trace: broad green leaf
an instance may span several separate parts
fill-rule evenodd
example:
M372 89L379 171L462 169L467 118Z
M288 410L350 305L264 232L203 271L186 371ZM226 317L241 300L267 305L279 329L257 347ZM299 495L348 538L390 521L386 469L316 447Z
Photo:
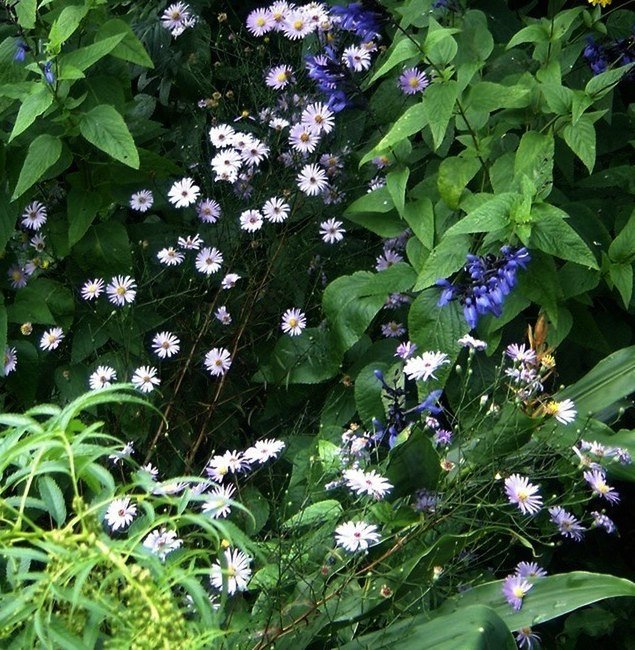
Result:
M635 66L635 63L628 63L628 64L608 70L592 77L585 87L585 93L592 98L594 102L610 92L621 79L625 75Z
M397 648L401 650L515 650L517 646L506 624L496 612L491 608L476 604L446 616L440 616L431 621L423 622L419 616L393 622L381 631L365 634L341 646L339 650L393 650Z
M466 261L466 256L470 249L471 240L468 235L447 236L447 233L441 241L432 251L428 257L419 273L414 289L416 291L429 287L435 284L438 279L446 278L463 267Z
M416 201L412 201L405 204L403 215L404 219L410 227L417 239L428 249L433 249L435 222L434 211L432 203L429 198L425 197Z
M389 453L386 475L394 487L390 494L391 498L396 498L407 495L411 495L419 489L424 488L431 490L436 488L441 469L439 457L432 443L431 438L420 429L416 427L403 443L397 445Z
M561 391L554 397L558 400L571 399L575 402L580 417L584 418L589 413L598 413L633 392L635 384L635 345L617 351L602 360L580 380Z
M58 51L61 45L76 31L84 17L86 16L89 10L89 6L85 5L72 5L63 8L58 17L53 24L49 36L48 49L54 52Z
M386 59L372 77L368 83L372 84L402 62L413 57L421 54L419 47L411 38L405 37L393 44Z
M477 604L490 607L502 618L509 629L514 631L524 627L540 624L587 605L607 598L622 597L635 597L635 582L609 575L578 571L569 573L554 575L536 579L532 588L525 596L520 611L515 612L505 599L502 593L503 579L477 586L454 598L449 599L436 611L438 616L444 616L454 612L462 612L466 608Z
M611 280L619 292L624 304L625 309L629 308L630 303L633 293L633 265L629 263L612 263L609 268L609 272Z
M553 184L554 139L552 134L541 134L535 131L527 131L522 137L515 155L514 164L514 174L516 179L520 180L524 174L536 189L536 196L541 199L545 199L550 194Z
M535 204L532 209L532 229L529 241L529 246L563 259L597 270L599 268L594 255L579 235L564 219L569 215L549 204Z
M492 52L494 47L494 40L488 28L487 18L482 11L468 10L463 16L461 30L457 37L459 47L454 63L457 70L457 77L460 91L465 89L477 71L481 68Z
M30 322L49 325L56 324L66 329L71 326L73 320L74 306L74 300L71 290L62 283L41 277L33 280L16 294L13 304L8 307L9 322L18 323Z
M83 137L97 148L105 152L115 159L124 164L135 169L139 169L139 159L138 152L133 139L121 115L110 105L103 104L95 107L90 111L82 116L79 125L80 131Z
M100 40L92 44L72 51L60 57L59 62L62 68L70 66L78 70L83 71L87 69L112 51L125 37L125 33L120 33Z
M421 125L429 124L432 133L435 149L438 149L443 141L448 125L453 113L458 94L458 86L456 81L432 83L425 91L422 105L424 109L424 121Z
M510 224L509 216L510 210L519 195L512 193L503 193L494 196L486 201L478 207L470 212L446 232L445 237L471 233L475 233L494 232L505 228Z
M635 212L634 210L628 221L610 245L608 251L609 257L612 261L620 263L629 264L635 261Z
M596 157L596 134L592 119L583 114L575 125L571 124L567 124L563 130L563 138L573 152L584 164L590 173L592 173Z
M531 24L517 32L512 38L508 44L506 49L510 49L523 43L546 43L549 39L549 34L543 24L535 23L537 24Z
M69 223L68 240L71 247L81 240L94 220L101 205L103 200L101 195L87 190L81 187L72 187L67 198L67 214Z
M349 205L344 212L344 216L348 216L357 213L386 213L392 210L395 206L389 191L387 187L381 187L358 198Z
M342 507L338 500L330 499L309 505L282 523L282 529L288 529L305 526L310 526L338 519L342 513Z
M46 506L50 515L51 515L59 527L63 526L67 516L67 512L63 494L60 488L53 478L49 476L41 476L38 480L38 487L40 495Z
M31 29L35 26L36 18L37 4L36 0L19 0L13 6L19 25L25 29Z
M13 129L9 138L9 142L22 133L32 125L38 117L44 113L53 104L54 94L50 88L43 83L38 83L34 88L33 92L26 97L22 103L19 110Z
M531 103L531 94L530 89L524 86L499 84L485 81L481 81L472 86L468 99L468 104L473 110L490 112L505 108L523 108L527 106Z
M12 195L12 201L19 197L41 179L47 171L57 162L61 155L62 151L62 142L58 137L47 134L41 134L30 145L15 188Z
M573 99L573 91L567 87L557 83L541 83L540 88L550 110L558 115L568 115L571 111ZM534 133L532 130L528 133Z
M388 371L389 365L383 362L373 362L361 370L355 380L354 392L358 415L365 426L372 430L372 421L374 417L380 420L385 419L385 413L382 398L382 386L379 380L374 375L374 370L379 370L385 374Z
M132 267L132 261L131 246L125 226L119 222L111 221L91 226L83 237L74 247L72 253L74 261L82 268L87 275L95 275L107 277L122 273L129 273Z
M392 126L388 132L371 151L366 154L360 162L360 166L370 160L378 154L394 146L398 143L421 130L427 124L428 118L428 111L424 103L420 102L408 108ZM430 89L427 89L425 94L426 98Z
M392 200L400 215L402 215L404 210L406 189L410 171L409 167L405 166L389 172L386 177L386 187Z
M466 189L468 184L480 170L481 164L477 158L450 157L444 159L441 163L438 173L437 184L441 197L449 207L455 210L459 208L461 196Z
M120 19L115 18L108 21L100 26L96 39L99 40L111 37L119 34L123 34L123 40L110 52L111 56L121 59L145 68L154 68L152 60L146 50L133 31L128 23Z

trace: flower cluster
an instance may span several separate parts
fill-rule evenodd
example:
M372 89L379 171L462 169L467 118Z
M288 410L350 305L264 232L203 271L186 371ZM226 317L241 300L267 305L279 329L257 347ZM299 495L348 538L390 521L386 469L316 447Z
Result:
M500 256L489 255L485 256L468 255L463 271L465 279L451 282L446 279L438 280L436 284L443 289L438 304L441 308L453 300L458 299L463 307L464 316L471 329L475 328L481 315L491 314L498 318L501 314L504 301L516 284L518 269L525 269L531 258L526 248L513 249L509 246L502 246Z
M161 17L161 24L163 28L167 29L174 38L178 37L187 29L193 27L196 23L196 18L192 15L190 6L181 2L177 2L167 7Z
M635 39L632 34L631 36L606 43L599 43L591 36L587 36L587 44L583 51L583 55L587 63L594 75L598 75L610 69L620 66L627 65L635 61ZM635 77L632 70L625 75L631 80Z
M522 606L524 598L534 585L534 580L538 579L546 575L546 571L540 567L535 563L520 562L517 566L514 574L508 576L503 582L502 591L507 601L515 611L519 611Z

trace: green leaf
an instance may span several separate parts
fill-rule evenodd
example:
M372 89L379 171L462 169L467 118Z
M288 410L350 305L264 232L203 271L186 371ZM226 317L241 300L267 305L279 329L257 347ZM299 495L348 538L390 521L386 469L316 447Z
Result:
M396 498L407 495L412 495L417 489L426 488L432 491L436 488L440 471L440 460L430 438L419 429L415 429L404 442L394 447L390 452L386 471L386 475L394 487L390 494L391 498Z
M395 206L400 215L403 214L405 203L405 196L410 170L408 167L401 167L400 169L396 169L388 173L386 177L386 187Z
M72 252L74 261L82 268L87 275L97 275L110 276L120 273L128 273L132 267L132 261L131 246L125 226L118 222L112 221L91 226L84 237L75 245Z
M85 70L104 57L113 51L117 46L125 37L125 33L121 33L99 40L92 44L72 51L60 57L59 60L60 66L64 69L67 65L81 71Z
M438 149L443 141L448 125L453 113L455 104L458 96L458 86L455 80L442 83L440 82L431 84L425 91L423 100L424 120L422 127L427 123L430 127L433 138L435 150Z
M535 131L527 131L522 137L515 155L514 164L514 175L518 181L525 175L536 189L537 198L544 199L550 194L553 184L554 139L552 134L541 134Z
M16 204L11 202L7 193L3 192L0 195L0 255L4 252L6 246L15 231L15 224L18 216Z
M60 46L76 31L84 17L88 14L89 7L85 5L73 5L64 7L52 26L49 35L48 49L54 52L58 51Z
M90 111L82 116L79 126L82 136L97 148L105 152L115 159L124 164L135 169L139 169L139 156L133 139L121 115L110 105L103 104L95 107Z
M531 93L530 89L524 86L516 85L507 85L489 82L485 81L481 81L472 86L468 100L468 104L473 110L491 112L499 109L518 108L523 108L527 106L531 103Z
M609 268L609 272L611 280L619 292L625 307L628 310L633 293L633 268L632 264L620 263L612 263Z
M395 207L391 196L387 187L381 187L358 198L349 205L344 212L344 216L348 216L357 213L386 213L390 211Z
M19 0L13 6L19 25L25 29L31 29L35 26L36 18L37 3L36 0Z
M54 95L50 88L43 83L35 84L32 92L25 98L20 107L13 129L9 138L9 142L22 133L34 123L37 117L43 114L53 103Z
M522 608L516 613L507 602L502 593L503 579L477 586L454 598L449 599L436 611L439 616L462 611L466 608L477 604L491 607L503 620L509 629L514 631L524 627L540 624L587 605L607 598L635 596L635 584L628 580L608 575L578 571L538 578L524 598Z
M474 158L452 157L442 160L438 173L437 184L441 197L450 208L454 210L458 209L460 204L460 199L468 184L480 170L481 165L478 159Z
M596 101L610 92L621 79L625 75L635 66L635 63L627 63L629 64L608 70L592 77L585 87L585 93L592 98L593 101Z
M446 234L441 241L432 251L424 263L419 273L414 289L416 291L427 288L434 284L438 280L447 277L460 269L464 266L466 260L466 256L470 249L471 241L470 237L466 235L448 236Z
M120 19L111 19L100 26L96 39L96 41L120 34L123 34L123 40L110 52L111 56L124 60L142 67L153 68L154 64L143 45L139 40L130 26L124 21Z
M371 151L366 154L360 162L360 166L370 160L378 154L394 146L415 133L421 131L428 121L428 110L424 103L417 103L407 109L392 126L388 132ZM427 96L430 89L425 92Z
M12 201L19 197L43 177L47 170L51 168L60 158L62 151L62 143L59 138L48 134L42 134L36 138L30 145L16 186L12 195Z
M617 236L611 243L608 250L608 254L611 261L619 263L629 264L635 261L635 212L634 210L628 221Z
M433 249L435 221L433 205L429 198L425 197L415 201L410 202L405 205L403 215L404 219L410 227L417 239L428 249Z
M509 224L509 214L511 209L519 195L512 193L501 193L490 198L475 209L471 211L457 223L446 232L445 237L452 237L460 234L494 232L506 228Z
M529 42L530 43L546 43L549 39L549 34L543 24L532 24L522 29L515 34L507 45L506 49L510 49L520 44Z
M596 270L599 268L594 255L577 233L564 219L569 216L563 211L548 204L535 204L532 208L532 218L533 224L529 244L530 248L536 248L557 257L577 263Z
M38 478L38 487L40 495L46 506L49 513L60 528L66 520L67 512L63 494L55 480L49 476L42 476Z
M102 199L101 195L94 192L91 192L82 187L73 186L70 191L67 198L67 214L69 223L68 240L71 247L81 240L86 233L96 216L98 211L102 204Z
M393 650L397 647L401 650L421 650L425 649L444 650L515 650L517 646L506 624L493 609L477 604L448 615L439 617L423 623L420 616L394 622L381 631L365 634L341 646L339 650Z
M8 307L8 313L9 321L13 323L31 322L41 324L56 324L68 329L73 322L74 302L71 290L63 284L59 282L40 277L32 281L17 293L13 304Z
M558 83L541 83L540 89L550 110L557 115L568 115L571 111L573 99L573 91L569 88Z
M563 137L568 146L573 152L584 164L591 175L595 163L596 153L596 134L593 122L588 116L582 115L575 125L571 124L567 124L563 130Z
M330 499L311 504L282 523L282 528L287 530L298 527L305 526L311 526L338 519L342 512L342 507L338 500Z
M400 63L415 56L421 54L420 50L416 43L408 37L404 37L392 45L387 58L370 79L369 84L372 84Z
M579 414L583 417L589 413L596 413L611 406L619 400L632 393L635 382L635 345L617 351L602 360L580 380L561 391L554 398L558 400L571 399L575 402Z
M372 429L372 421L374 417L380 420L384 419L385 415L384 407L382 399L382 386L378 379L374 376L374 370L379 370L385 374L390 366L386 363L380 362L373 362L361 370L355 380L354 394L358 414L364 425Z

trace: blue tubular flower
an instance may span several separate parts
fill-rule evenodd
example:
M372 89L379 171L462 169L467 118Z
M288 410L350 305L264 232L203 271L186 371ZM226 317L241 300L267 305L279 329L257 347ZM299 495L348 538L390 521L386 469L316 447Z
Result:
M424 411L427 411L434 415L438 414L442 411L442 407L438 404L438 400L439 400L442 394L442 390L438 389L439 390L432 391L415 409L416 412L420 413Z
M331 14L336 18L338 26L340 29L354 33L364 41L370 41L379 37L383 20L383 16L378 12L364 7L361 2L354 2L346 6L336 5L331 8Z
M49 84L53 85L56 80L54 72L52 70L52 62L48 61L44 66L43 71L45 79Z
M29 47L27 46L25 42L20 39L16 40L16 48L13 59L17 62L21 62L25 61L27 51L29 51Z
M436 281L436 285L443 288L441 295L437 304L437 306L441 307L446 305L454 299L457 290L446 279L441 279Z

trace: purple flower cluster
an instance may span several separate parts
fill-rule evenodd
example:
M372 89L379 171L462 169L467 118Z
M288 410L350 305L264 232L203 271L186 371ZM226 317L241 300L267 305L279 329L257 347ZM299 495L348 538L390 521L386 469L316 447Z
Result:
M471 329L475 328L480 316L491 314L498 318L501 314L504 301L516 284L518 270L526 268L531 259L527 248L514 249L509 246L502 246L500 256L489 255L485 256L468 255L466 264L462 270L467 277L464 281L452 282L446 279L438 280L436 284L443 289L437 306L443 307L456 298L462 303L464 316Z
M613 67L626 65L635 61L635 37L633 36L603 44L597 43L593 37L589 36L587 39L587 44L583 52L583 56L591 69L594 75L600 74ZM635 76L632 70L626 75L632 80Z

